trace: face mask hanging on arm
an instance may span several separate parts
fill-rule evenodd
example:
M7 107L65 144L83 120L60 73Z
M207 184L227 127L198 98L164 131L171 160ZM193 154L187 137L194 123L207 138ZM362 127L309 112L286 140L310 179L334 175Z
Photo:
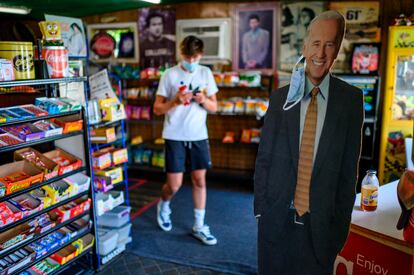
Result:
M302 100L304 94L305 82L305 74L306 60L303 67L297 68L298 64L301 62L304 57L302 54L298 60L295 65L292 71L292 75L291 77L289 89L286 101L282 109L286 111L292 108L298 103Z

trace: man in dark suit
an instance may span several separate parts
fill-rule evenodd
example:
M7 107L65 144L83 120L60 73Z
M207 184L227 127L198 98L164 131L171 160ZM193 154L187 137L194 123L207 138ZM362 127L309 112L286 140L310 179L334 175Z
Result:
M342 15L334 11L327 11L314 18L308 29L303 50L306 63L302 79L304 87L296 105L286 111L284 104L288 97L289 85L272 93L269 108L266 115L256 162L254 211L258 221L258 258L259 274L267 275L280 274L332 274L335 258L344 245L348 234L354 200L361 143L361 133L364 116L363 109L363 96L360 90L340 80L328 73L338 54L345 30L345 21Z

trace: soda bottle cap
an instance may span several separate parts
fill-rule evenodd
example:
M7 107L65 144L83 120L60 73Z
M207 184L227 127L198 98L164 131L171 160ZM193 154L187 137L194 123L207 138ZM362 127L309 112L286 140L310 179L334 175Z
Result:
M370 174L375 174L378 172L375 170L370 170L372 169L366 171L368 172L365 173Z

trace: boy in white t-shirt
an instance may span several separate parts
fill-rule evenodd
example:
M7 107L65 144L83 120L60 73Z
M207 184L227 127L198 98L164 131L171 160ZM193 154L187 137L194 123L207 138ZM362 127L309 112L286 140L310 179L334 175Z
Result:
M182 61L177 65L165 71L160 81L154 106L154 114L159 115L165 114L163 134L165 140L166 156L166 166L167 180L162 189L161 199L157 206L157 221L161 229L168 232L173 228L170 217L171 211L169 205L172 198L182 185L183 175L187 168L191 173L191 177L193 188L194 211L195 219L192 231L194 236L206 245L215 245L218 241L211 233L208 226L204 224L206 201L206 172L211 165L206 122L207 112L215 112L217 108L216 94L218 89L211 71L208 67L198 65L203 53L203 42L194 36L188 36L180 43L180 52Z

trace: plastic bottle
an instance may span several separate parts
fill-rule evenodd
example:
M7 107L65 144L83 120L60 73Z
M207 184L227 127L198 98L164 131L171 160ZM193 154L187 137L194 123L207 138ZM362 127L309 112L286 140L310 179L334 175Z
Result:
M361 209L365 211L372 211L376 210L378 202L378 196L379 182L377 177L376 176L376 171L374 170L368 170L361 184Z

